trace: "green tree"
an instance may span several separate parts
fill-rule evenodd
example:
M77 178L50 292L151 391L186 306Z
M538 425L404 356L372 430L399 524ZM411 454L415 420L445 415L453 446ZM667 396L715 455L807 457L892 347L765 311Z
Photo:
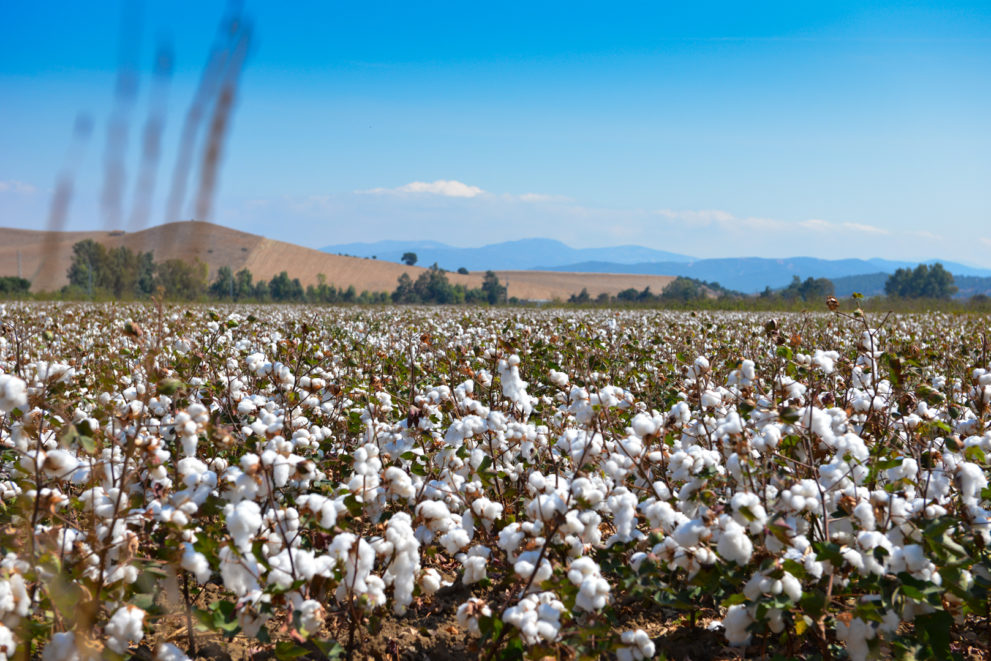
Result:
M416 295L412 279L407 273L403 273L398 277L397 288L391 293L391 298L394 303L408 304L417 302Z
M202 297L207 291L207 280L208 268L206 264L197 259L192 262L188 262L180 259L170 259L159 264L156 270L155 286L165 297L178 300L196 300Z
M230 300L235 298L235 279L232 270L229 266L223 266L218 269L214 282L210 284L209 291L212 297L223 300Z
M677 277L666 286L661 293L660 299L667 301L674 301L687 302L701 299L705 297L705 290L697 280L685 277Z
M401 260L405 265L411 266L415 265L418 260L418 256L413 252L409 251L402 254Z
M244 300L252 298L256 295L255 289L253 283L253 275L248 269L244 268L236 273L235 278L235 300Z
M925 264L919 264L915 269L901 268L889 277L885 284L885 293L889 296L904 298L921 298L948 299L957 291L952 274L946 270L941 264L937 263L930 267Z
M481 288L488 303L492 305L506 302L508 287L501 284L497 275L492 270L487 270L484 276Z

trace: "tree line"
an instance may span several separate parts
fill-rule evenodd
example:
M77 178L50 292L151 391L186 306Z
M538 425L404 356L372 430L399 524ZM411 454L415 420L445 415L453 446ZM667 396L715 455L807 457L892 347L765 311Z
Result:
M318 276L318 284L304 287L298 278L290 278L286 270L268 280L255 281L252 272L246 268L235 272L228 266L221 266L210 282L208 266L198 259L190 261L174 258L156 263L152 252L136 252L125 246L110 248L89 239L75 244L68 274L69 284L61 290L65 298L92 298L145 299L155 296L171 300L209 300L243 302L379 303L386 303L389 298L386 292L357 292L354 286L339 289L327 283L323 275Z
M385 304L389 302L405 304L417 303L430 304L497 304L507 302L507 289L492 271L486 272L481 288L471 288L449 282L445 271L435 264L413 280L407 273L401 275L393 292L358 292L354 286L338 288L328 283L324 274L318 274L318 284L304 287L299 278L291 278L286 270L268 280L255 280L251 271L245 268L235 272L228 266L220 266L211 282L208 265L197 259L190 261L175 258L156 262L152 252L137 252L126 246L110 248L90 239L75 243L67 275L69 283L61 292L64 298L88 298L147 299L154 296L170 300L209 300L239 302L351 303ZM17 278L0 278L0 294L27 292L30 282Z
M490 270L485 273L481 287L477 288L469 288L461 284L452 284L448 279L445 271L435 263L419 275L415 281L406 272L399 276L396 289L392 293L390 297L393 303L406 304L474 304L485 303L494 305L507 302L507 287L501 284L496 274Z

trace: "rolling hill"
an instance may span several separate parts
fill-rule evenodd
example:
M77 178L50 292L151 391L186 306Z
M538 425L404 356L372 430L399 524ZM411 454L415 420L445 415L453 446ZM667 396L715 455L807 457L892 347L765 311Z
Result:
M407 272L414 280L424 269L382 260L339 256L205 222L185 221L156 226L137 232L52 232L0 228L0 276L22 276L32 281L32 291L52 291L67 284L66 272L71 261L73 244L84 239L93 239L109 247L126 246L133 250L153 252L157 261L177 258L188 260L199 259L209 266L211 278L221 266L228 266L236 271L247 267L257 279L269 279L283 270L300 279L304 286L317 283L319 274L326 275L327 282L339 288L353 286L359 291L393 291L400 275ZM664 275L615 274L501 270L496 272L503 283L508 283L509 296L529 300L565 299L586 287L593 297L603 292L613 295L627 288L662 290L674 278ZM478 271L465 275L447 273L451 283L472 287L481 286L483 273Z

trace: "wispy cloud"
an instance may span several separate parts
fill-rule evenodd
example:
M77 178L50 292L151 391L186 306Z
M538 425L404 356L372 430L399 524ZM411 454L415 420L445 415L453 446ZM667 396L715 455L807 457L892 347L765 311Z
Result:
M891 234L888 230L868 224L849 222L833 222L816 218L795 222L771 218L751 217L739 217L726 211L709 209L703 210L680 210L662 209L655 212L659 217L679 222L687 226L702 227L716 226L728 230L770 230L787 231L796 229L820 233L857 233L879 235Z
M985 237L979 237L979 242L987 246L991 247L991 238Z
M529 203L542 203L565 202L571 201L571 199L566 196L528 192L520 195L515 195L507 194L507 198Z
M415 181L396 188L377 188L355 192L362 194L388 195L403 194L426 194L457 198L472 198L486 193L479 187L470 185L454 180L437 180L432 182L425 182Z
M5 193L7 192L21 194L33 194L38 190L32 185L21 181L13 180L0 180L0 193Z

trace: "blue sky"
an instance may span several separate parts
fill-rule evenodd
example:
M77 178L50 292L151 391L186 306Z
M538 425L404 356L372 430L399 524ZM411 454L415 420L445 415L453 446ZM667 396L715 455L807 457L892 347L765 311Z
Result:
M577 247L632 243L700 256L777 256L941 258L991 266L991 4L974 3L490 3L264 3L245 2L254 35L226 147L212 221L308 246L385 238L439 240L463 246L536 236L557 238ZM0 30L0 225L44 228L56 176L66 162L74 117L87 111L96 123L80 160L68 228L97 229L106 225L98 204L118 56L120 3L6 3ZM145 0L137 40L142 77L130 120L124 206L131 204L156 42L168 38L177 57L151 222L162 222L179 130L223 11L223 4Z

